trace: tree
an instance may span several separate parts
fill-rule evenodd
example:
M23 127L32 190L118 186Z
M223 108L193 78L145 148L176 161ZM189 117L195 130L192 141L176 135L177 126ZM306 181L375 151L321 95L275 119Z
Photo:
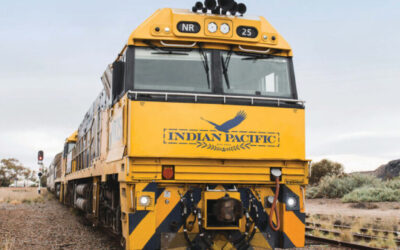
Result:
M7 187L14 181L25 178L31 174L31 170L28 170L30 169L24 167L18 160L13 158L8 158L10 159L2 159L0 162L0 186Z
M325 159L324 159L320 161L312 164L311 169L311 176L309 182L312 185L318 184L323 177L326 176L343 175L344 173L344 169L342 164Z
M40 179L41 183L42 188L43 187L47 187L47 177L48 173L47 168L44 168L42 171L42 175Z

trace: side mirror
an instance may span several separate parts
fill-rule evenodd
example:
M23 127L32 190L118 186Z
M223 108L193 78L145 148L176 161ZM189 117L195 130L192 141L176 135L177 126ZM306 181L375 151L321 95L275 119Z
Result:
M124 80L125 66L125 62L119 61L113 63L112 78L112 102L114 103L116 99L118 99L122 93L124 89Z

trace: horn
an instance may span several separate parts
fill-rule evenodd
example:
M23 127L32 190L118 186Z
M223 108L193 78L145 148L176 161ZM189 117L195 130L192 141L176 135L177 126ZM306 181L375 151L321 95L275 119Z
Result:
M203 3L201 2L196 2L195 7L199 10L203 9Z
M213 11L212 9L212 14L214 14L219 15L221 11L220 7L218 5Z
M238 10L238 4L235 2L234 2L232 7L230 8L229 12L233 15L235 15Z
M238 12L242 15L246 13L247 9L246 5L242 3L241 3L239 4L238 4L237 8Z
M234 0L218 0L219 6L221 6L222 10L226 12L227 11L228 11L232 8L234 4Z
M205 3L204 4L206 8L210 10L214 10L216 7L216 0L205 0Z

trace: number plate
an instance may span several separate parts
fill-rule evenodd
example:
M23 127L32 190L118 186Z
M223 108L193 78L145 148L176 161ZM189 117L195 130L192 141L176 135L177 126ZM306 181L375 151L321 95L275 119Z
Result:
M180 22L177 24L177 28L179 32L184 33L199 33L201 28L201 27L198 23L194 22Z
M256 38L258 35L258 30L256 28L247 26L239 26L237 29L237 35L241 37L250 38Z

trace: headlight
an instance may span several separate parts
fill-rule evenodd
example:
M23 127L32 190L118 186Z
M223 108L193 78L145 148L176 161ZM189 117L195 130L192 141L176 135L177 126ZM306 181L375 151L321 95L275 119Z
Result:
M216 23L212 22L208 24L208 31L211 33L215 33L218 29L218 27Z
M274 196L269 196L265 198L266 207L270 208L272 205L274 200Z
M228 34L230 31L230 26L228 24L224 23L223 23L220 28L221 33L226 34Z
M296 206L296 202L297 203L295 198L291 197L290 196L287 200L286 204L288 205L286 206L292 207Z
M300 209L299 204L298 198L297 197L289 196L287 197L286 198L286 210L289 211L299 210Z
M139 199L139 203L140 205L145 207L150 205L151 199L149 196L141 196Z

